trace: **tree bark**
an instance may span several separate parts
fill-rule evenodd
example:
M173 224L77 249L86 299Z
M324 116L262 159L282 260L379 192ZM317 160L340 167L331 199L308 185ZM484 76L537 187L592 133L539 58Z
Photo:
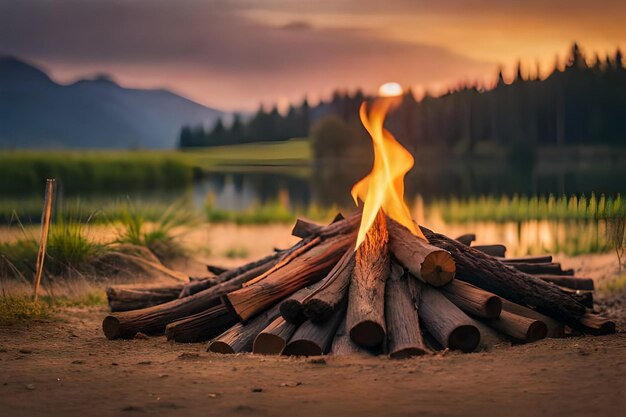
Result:
M357 249L355 256L355 265L349 288L349 301L347 313L347 327L352 341L361 346L368 347L374 347L383 343L386 335L384 304L385 298L384 293L386 281L390 272L390 260L388 248L388 236L384 214L379 212L372 226L366 235L365 239Z
M210 339L221 333L236 323L236 318L222 305L218 305L207 310L171 323L166 326L166 334L167 340L172 340L176 342L185 343L199 342Z
M183 282L170 285L152 285L148 286L130 285L118 285L106 288L108 302L111 312L119 312L140 309L157 305L176 299L185 284Z
M520 342L533 342L545 338L548 332L547 325L543 321L519 315L503 309L499 318L485 321L489 326L503 333Z
M428 283L436 287L444 285L451 281L454 276L456 268L454 260L450 253L432 245L411 233L408 229L391 219L387 218L387 225L389 236L389 249L395 256L399 262L403 265L415 276L424 282Z
M279 316L279 307L275 306L264 313L258 316L246 323L238 323L217 337L209 343L207 350L212 352L228 354L252 351L254 341L256 336L274 320Z
M450 252L456 261L458 278L516 303L537 308L537 310L551 317L570 323L576 323L585 311L585 307L561 291L553 285L527 274L509 267L501 262L471 247L465 246L443 235L434 233L426 228L421 228L432 244L442 247Z
M354 244L355 234L340 234L319 243L289 262L282 264L280 268L276 268L262 279L253 284L227 294L223 298L229 308L243 321L247 320L281 299L308 285L315 283L327 274L349 247Z
M320 323L325 321L330 318L335 310L343 301L347 295L351 277L353 273L355 261L355 251L350 247L333 269L323 281L322 285L304 299L303 312L306 317L313 322Z
M288 322L282 316L277 318L258 334L255 339L253 345L253 353L272 355L277 355L281 354L287 343L299 326Z
M448 284L440 288L443 294L458 307L463 311L473 316L490 319L494 319L499 317L502 307L502 302L500 297L460 280L453 280Z
M215 265L207 264L209 265L206 265L208 272L209 272L217 276L229 271L229 268L227 268Z
M334 312L330 319L323 323L317 324L310 321L307 321L300 325L285 347L282 354L293 356L318 356L327 353L330 347L339 325L345 314L345 303L342 307Z
M386 324L388 332L388 352L390 357L396 359L401 359L413 356L422 355L429 352L424 343L420 329L417 305L413 301L408 287L407 278L402 267L392 262L391 272L386 284L385 293L385 310Z

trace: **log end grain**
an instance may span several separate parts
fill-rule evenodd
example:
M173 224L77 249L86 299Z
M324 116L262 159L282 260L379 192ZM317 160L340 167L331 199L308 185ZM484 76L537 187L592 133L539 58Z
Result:
M208 347L207 351L216 353L227 354L233 354L235 353L233 349L229 344L222 341L217 340L212 342L211 342Z
M456 270L456 264L451 254L444 250L440 250L429 253L425 258L421 266L421 273L423 280L436 287L442 286L450 282L454 278Z
M283 318L288 322L294 324L299 324L303 323L306 319L304 314L302 302L298 300L292 299L287 299L280 304L280 313Z
M498 318L500 316L502 309L502 301L500 297L494 295L494 296L488 298L485 303L485 318L492 319Z
M389 357L393 359L404 359L416 356L424 355L430 353L426 349L422 349L417 347L409 347L397 350L389 354Z
M281 354L286 345L285 340L281 337L273 334L265 333L260 333L255 339L253 346L253 353L257 354L272 355L276 355Z
M372 348L378 346L383 342L386 335L385 329L377 322L369 320L365 320L358 323L351 328L349 334L352 341L358 345Z
M282 353L283 355L292 356L319 356L323 354L322 349L319 345L311 341L307 340L296 340L298 341L291 342L287 344Z
M528 328L526 339L527 342L532 342L540 340L546 338L548 333L548 329L546 324L542 321L537 320L531 324Z
M121 336L120 322L118 318L113 315L107 315L103 321L102 326L103 331L108 340L112 340L120 338Z
M460 350L465 353L472 352L476 349L480 341L480 333L476 326L467 324L469 325L462 325L455 328L449 335L448 344L449 348L453 350Z
M329 303L319 299L311 299L305 303L304 308L304 315L311 320L315 322L324 322L330 318L333 313L333 307Z

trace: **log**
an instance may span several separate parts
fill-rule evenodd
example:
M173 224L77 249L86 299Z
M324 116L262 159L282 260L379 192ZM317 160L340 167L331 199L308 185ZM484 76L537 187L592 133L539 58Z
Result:
M344 317L336 332L331 346L330 353L336 356L350 356L354 355L367 356L371 356L375 355L375 352L361 347L355 344L350 338L349 333L346 328L346 319Z
M330 236L338 234L355 232L357 230L361 220L361 210L359 209L346 218L341 217L341 219L337 220L340 215L336 216L332 223L326 226L322 226L302 219L298 219L292 230L292 235L304 239L316 236Z
M612 334L616 332L616 326L614 321L588 311L583 315L578 323L574 327L586 333L594 335L603 335Z
M326 321L343 301L347 295L351 277L353 273L355 261L355 252L350 248L323 281L322 285L305 298L303 308L303 312L306 317L313 322L318 323Z
M184 285L182 282L170 285L158 285L142 286L134 284L132 285L118 285L106 288L108 302L111 312L119 312L140 309L157 305L173 300L177 298Z
M451 350L460 350L464 352L471 352L475 350L480 341L480 334L472 319L470 318L457 307L440 292L434 288L427 285L421 285L420 306L419 313L425 327L440 345Z
M495 347L501 345L505 345L510 346L511 344L509 340L505 336L483 323L477 320L474 320L473 323L478 329L480 333L480 341L476 351L490 351Z
M323 323L314 323L308 320L299 326L283 350L282 354L290 356L318 356L327 353L330 347L339 325L345 314L345 303L342 307L334 312L330 319Z
M499 244L494 244L490 245L475 245L470 247L481 252L488 255L496 257L504 257L507 249L505 245Z
M305 238L316 233L323 227L315 223L307 221L303 219L297 219L291 233L294 236L302 238ZM338 213L334 218L330 224L338 222L345 219L341 213Z
M473 316L490 319L494 319L499 317L502 307L502 302L500 297L460 280L452 280L450 283L442 287L442 293L451 301L464 312Z
M259 315L253 319L246 323L238 323L217 337L208 344L207 351L225 354L228 354L252 351L254 340L257 335L279 316L279 307L275 306L264 313Z
M508 263L509 266L516 269L529 274L537 275L541 274L562 275L574 275L573 269L563 270L560 263L555 263L551 262L545 263L526 263L518 262L516 263Z
M499 331L520 342L533 342L545 338L547 335L547 325L542 321L513 313L504 309L502 310L499 318L485 321L489 326Z
M387 218L387 225L389 232L389 248L399 262L410 271L410 273L425 282L437 287L444 285L451 281L454 276L456 268L454 260L449 252L432 245L420 238L414 235L410 230L391 219Z
M218 305L207 310L174 322L167 325L165 331L167 339L182 343L189 343L198 342L210 339L232 326L237 322L235 317L222 305Z
M552 285L530 275L509 267L501 262L471 247L465 246L443 235L435 233L425 228L421 228L432 245L443 247L452 254L456 262L458 278L471 284L519 304L534 307L539 311L549 316L567 323L576 323L585 311L585 307Z
M284 254L282 252L270 255L256 261L244 265L240 267L228 270L213 278L193 281L185 285L178 298L183 298L192 295L221 283L227 282L233 279L238 279L244 282L248 281L264 273L278 263Z
M537 275L537 279L538 278L544 281L552 283L559 286L575 290L581 290L592 291L595 289L594 280L590 278L575 277L555 275Z
M593 309L593 291L575 290L560 286L556 286L562 293L566 294L588 308Z
M407 277L402 267L392 261L391 272L387 281L385 291L385 312L386 324L388 332L388 352L390 357L394 359L402 359L414 356L424 355L429 352L424 343L420 329L417 305L413 301L408 286Z
M551 338L563 338L565 335L565 328L564 324L529 308L511 302L507 300L502 300L502 308L511 313L537 320L546 324L547 328L547 332L546 337Z
M237 277L187 297L178 299L159 305L143 309L111 314L103 320L102 329L108 339L131 338L138 332L149 334L163 332L167 324L204 311L221 303L220 297L240 287L250 277L247 272Z
M497 258L501 261L505 263L551 263L553 259L551 255L545 255L543 256L531 256L512 258Z
M299 326L288 322L281 316L278 317L257 335L253 344L253 353L272 355L276 355L281 354L287 343Z
M209 265L206 265L208 272L209 272L217 276L223 274L229 270L229 268L222 267L222 266L213 265L207 264Z
M463 244L467 246L470 246L472 242L476 240L476 235L474 234L465 234L456 238L456 240Z
M390 259L388 249L388 234L384 215L380 211L360 246L356 249L355 258L355 264L349 288L349 302L347 312L347 326L351 340L362 347L376 347L384 342L386 334L384 303L385 299L384 293L386 281L390 272Z
M304 313L304 300L320 287L324 282L326 278L312 285L299 290L280 303L280 315L288 322L297 325L301 324L308 319L307 318Z
M264 310L273 304L300 289L318 281L328 273L348 248L353 245L356 237L352 234L340 234L322 241L297 257L279 268L275 269L261 280L235 291L229 293L223 297L225 303L241 321L245 321Z

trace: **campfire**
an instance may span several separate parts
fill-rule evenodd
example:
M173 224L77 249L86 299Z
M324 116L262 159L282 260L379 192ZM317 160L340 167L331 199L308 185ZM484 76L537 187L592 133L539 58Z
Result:
M593 280L573 277L573 271L565 271L549 257L505 258L502 245L470 246L475 237L467 234L454 240L414 223L404 199L404 177L413 165L413 158L384 127L385 116L400 100L401 87L385 83L378 98L361 106L360 117L373 142L374 160L372 171L352 188L352 195L359 209L345 218L339 214L331 224L322 226L302 220L296 222L292 234L302 239L292 247L234 269L209 268L215 276L169 287L135 288L122 287L110 288L108 294L113 313L103 320L103 330L108 339L131 338L139 332L147 334L165 333L168 339L180 342L209 341L208 350L221 353L255 352L260 354L311 355L387 354L394 359L425 354L435 350L448 349L470 352L505 341L524 343L550 337L564 337L567 331L603 334L615 332L615 324L593 312Z

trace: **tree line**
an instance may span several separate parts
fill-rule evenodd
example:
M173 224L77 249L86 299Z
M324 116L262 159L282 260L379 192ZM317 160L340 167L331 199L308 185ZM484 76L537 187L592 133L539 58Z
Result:
M537 75L526 75L520 62L514 80L506 82L501 70L494 86L488 89L477 85L463 85L437 97L426 95L417 101L411 91L407 91L401 105L390 115L386 127L411 151L427 146L471 154L481 147L494 146L520 150L542 146L601 145L626 146L626 125L623 114L626 109L626 72L620 50L603 58L596 56L588 58L577 44L573 44L564 62L557 61L550 75L543 80ZM245 123L238 115L228 127L220 120L210 128L184 126L180 134L180 147L211 146L261 141L279 141L296 137L315 136L321 143L314 147L317 153L333 153L365 143L360 141L363 132L358 119L358 106L367 97L360 91L351 93L336 91L329 101L311 107L306 101L282 115L274 108L268 112L262 108Z

